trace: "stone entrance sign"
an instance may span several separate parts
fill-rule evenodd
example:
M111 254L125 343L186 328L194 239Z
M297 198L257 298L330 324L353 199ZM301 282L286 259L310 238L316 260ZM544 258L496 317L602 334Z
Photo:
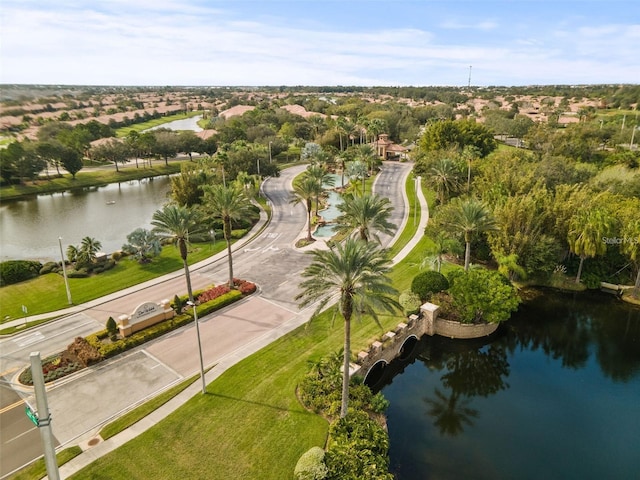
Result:
M175 313L171 307L169 301L165 299L159 303L151 302L145 302L137 306L135 310L129 315L121 315L118 320L118 327L122 336L125 337L150 326L173 317Z

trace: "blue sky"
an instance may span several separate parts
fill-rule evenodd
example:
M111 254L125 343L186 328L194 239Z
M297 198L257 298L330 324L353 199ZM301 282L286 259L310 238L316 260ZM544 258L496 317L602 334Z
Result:
M640 83L640 0L504 0L500 1L412 0L265 0L259 1L237 0L3 0L0 9L0 83L128 85L467 85L470 71L472 85L588 84L599 83Z

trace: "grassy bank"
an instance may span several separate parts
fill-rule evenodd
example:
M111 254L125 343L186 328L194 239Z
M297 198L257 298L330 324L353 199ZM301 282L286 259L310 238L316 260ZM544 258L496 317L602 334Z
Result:
M144 167L136 168L134 163L127 164L119 167L120 172L116 172L115 167L88 170L79 172L74 180L69 173L59 177L48 179L42 179L26 184L6 186L0 188L0 197L1 201L15 200L25 196L61 192L76 189L106 185L112 183L122 182L157 176L174 174L180 172L180 165L187 160L173 161L166 166L163 161L157 160L153 167Z
M131 258L124 258L112 269L89 278L69 278L69 285L74 304L78 305L169 273L181 270L183 268L178 249L171 245L166 245L159 256L150 263L142 265ZM69 307L62 274L50 273L31 280L0 288L0 323L10 320L23 317L21 305L27 306L29 315L33 315L50 312ZM225 241L217 241L214 246L212 243L193 244L187 260L191 264L196 263L223 250L226 246Z

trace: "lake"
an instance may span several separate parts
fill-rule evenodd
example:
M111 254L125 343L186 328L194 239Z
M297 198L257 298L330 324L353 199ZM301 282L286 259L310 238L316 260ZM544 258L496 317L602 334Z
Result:
M63 237L63 251L69 244L78 245L84 236L94 237L102 243L102 251L109 253L120 249L126 241L126 236L137 228L149 228L153 213L166 203L170 189L170 177L164 176L87 188L5 202L0 205L0 256L2 260L15 259L30 259L44 261L60 261L58 237Z
M520 307L519 311L492 336L486 339L466 341L424 336L408 360L392 364L378 387L391 403L388 413L391 470L399 480L458 479L637 479L640 465L640 310L603 294L564 294L546 291Z

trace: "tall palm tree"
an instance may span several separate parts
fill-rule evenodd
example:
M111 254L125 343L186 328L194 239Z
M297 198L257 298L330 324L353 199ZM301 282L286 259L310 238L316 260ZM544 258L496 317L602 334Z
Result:
M77 257L78 261L82 263L91 263L95 262L98 253L102 247L101 242L91 237L87 236L82 239L79 251Z
M433 187L437 194L440 205L443 205L447 197L452 193L456 191L460 188L460 184L459 180L460 170L453 160L446 158L440 159L432 166L427 175L427 182Z
M467 271L470 263L471 241L474 234L497 229L496 223L491 213L484 203L472 197L462 199L457 197L453 202L454 208L452 217L449 221L448 226L463 234L465 243L465 271Z
M354 160L346 164L346 172L347 176L351 179L362 179L362 195L364 195L365 189L365 184L368 172L367 165L359 160Z
M570 251L580 257L580 262L575 282L579 284L585 258L606 254L607 245L603 238L611 236L614 226L615 218L605 210L596 208L579 210L571 219L569 225L568 240Z
M389 199L375 195L368 194L360 196L349 195L343 195L343 202L336 206L341 213L336 222L338 225L337 230L344 232L354 229L358 231L359 238L365 242L369 241L371 235L380 244L380 240L376 230L392 236L395 231L397 226L388 221L393 208Z
M335 181L334 177L330 175L329 171L321 164L315 163L308 166L304 174L312 178L318 183L320 187L316 195L315 200L316 204L315 211L316 216L318 215L319 201L319 197L326 187L331 187L334 185Z
M294 196L290 203L297 204L303 202L305 203L307 211L307 241L313 241L313 238L311 234L311 219L313 200L322 192L322 188L315 178L305 173L301 177L300 179L293 184Z
M317 250L308 253L313 256L313 262L303 271L302 276L306 278L300 285L302 292L296 296L296 300L302 300L299 306L304 307L318 301L314 316L324 309L329 302L337 296L334 314L339 312L344 320L344 340L343 363L342 397L340 417L345 418L348 409L351 320L353 314L368 314L378 323L377 310L383 310L391 313L400 307L397 301L397 291L393 288L387 275L390 270L391 264L385 250L380 249L376 244L349 238L342 244L338 244L330 250Z
M206 228L204 224L199 221L199 217L195 211L186 207L173 204L168 204L153 214L151 225L154 227L153 231L158 237L173 240L180 253L184 268L189 300L193 302L193 296L189 269L187 260L189 241L195 239L206 234Z
M381 159L376 154L373 147L368 144L361 144L356 147L356 153L355 158L360 161L364 163L367 167L368 172L372 174L374 167L381 165Z
M236 183L226 186L218 184L205 187L205 197L204 206L213 216L222 220L223 224L223 235L227 245L228 262L229 280L228 284L230 289L234 287L233 276L233 265L231 247L231 243L232 221L240 220L249 214L251 203L240 186Z

